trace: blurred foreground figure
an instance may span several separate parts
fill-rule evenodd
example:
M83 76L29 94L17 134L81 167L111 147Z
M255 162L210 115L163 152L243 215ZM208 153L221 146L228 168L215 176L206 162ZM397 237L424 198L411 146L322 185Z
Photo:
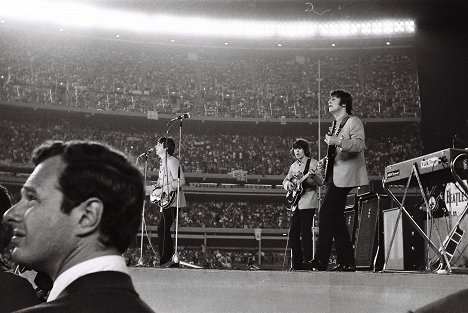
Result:
M10 312L35 305L39 303L39 301L33 288L27 279L13 273L9 267L0 259L0 313L5 312ZM2 222L0 226L0 253L3 253L5 249L10 243L12 235L12 230L7 224ZM0 212L2 216L11 206L11 201L7 189L0 185Z
M443 298L428 304L421 308L414 311L410 311L410 313L459 313L468 311L468 289L465 289L449 295Z
M4 214L4 219L13 229L12 243L14 247L12 254L15 261L30 268L47 274L55 282L46 302L19 312L154 312L140 298L136 292L124 260L121 255L128 247L139 229L144 196L143 179L139 171L127 161L125 156L99 143L76 141L65 142L59 141L49 141L37 148L33 154L33 161L36 167L25 183L21 191L21 200Z

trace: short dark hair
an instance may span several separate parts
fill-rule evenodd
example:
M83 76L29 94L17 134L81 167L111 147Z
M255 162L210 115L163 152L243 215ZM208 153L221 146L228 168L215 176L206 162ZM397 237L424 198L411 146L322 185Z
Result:
M168 137L162 137L157 141L162 144L163 144L163 147L166 148L167 148L167 153L172 156L175 150L175 143L173 139Z
M33 161L36 166L51 157L60 156L65 165L58 178L59 185L63 195L62 211L67 213L84 201L92 197L100 198L104 206L103 214L101 218L99 241L105 245L115 247L123 254L137 234L141 220L141 215L145 193L142 175L138 169L128 161L124 154L101 143L89 141L47 141L33 151Z
M306 140L302 138L297 138L294 142L292 146L292 150L299 148L304 150L304 154L308 157L310 157L310 151L309 142ZM292 153L294 153L293 150Z
M335 90L330 93L330 96L334 96L340 99L340 105L345 105L347 114L352 114L352 98L351 94L345 91L341 90Z
M12 202L8 190L4 186L0 185L0 212L2 219L0 222L0 252L2 252L9 244L11 240L12 236L12 227L8 224L3 222L3 214L12 206Z

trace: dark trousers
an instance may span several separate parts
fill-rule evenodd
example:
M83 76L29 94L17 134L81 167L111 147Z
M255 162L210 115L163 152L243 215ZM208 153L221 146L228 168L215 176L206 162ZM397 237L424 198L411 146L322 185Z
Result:
M171 235L171 227L175 219L176 213L176 207L171 207L169 208L163 209L162 213L160 213L160 221L158 227L158 238L160 261L160 266L170 261L174 253L174 249L173 242Z
M312 230L312 226L313 220L315 213L316 209L304 209L302 210L296 209L292 216L291 222L291 226L289 232L290 245L292 252L292 268L296 269L300 269L302 267L303 261L308 261L312 260L313 251Z
M354 252L345 220L344 211L348 194L352 188L348 187L344 188L336 187L333 182L328 183L328 184L319 214L319 232L317 249L316 254L316 258L320 263L324 265L328 264L330 254L332 245L334 238L337 255L337 263L345 265L355 265Z

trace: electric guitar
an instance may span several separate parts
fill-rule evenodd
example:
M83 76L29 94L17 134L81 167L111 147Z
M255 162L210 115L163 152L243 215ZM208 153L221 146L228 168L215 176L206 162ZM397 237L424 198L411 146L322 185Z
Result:
M149 193L151 203L155 203L160 207L160 211L169 207L173 202L177 194L177 191L175 190L168 193L162 190L162 186L157 186L155 187L151 186L147 186L147 194Z
M458 246L461 241L465 231L463 230L457 225L446 238L443 243L443 247L445 251L448 263L450 262L457 251ZM433 272L437 272L441 270L446 266L445 259L441 259L436 255L430 260L429 265ZM438 251L442 253L443 250L441 246Z
M326 156L323 158L322 173L323 180L326 181L329 176L331 175L333 167L334 159L336 155L336 146L334 145L328 145L327 152ZM329 131L328 135L330 136L332 135Z
M304 189L302 184L311 174L315 174L315 171L311 170L301 177L295 176L294 176L290 182L294 183L295 188L293 190L289 190L286 195L286 198L288 203L291 207L293 211L297 205L300 199L300 198L304 192Z
M326 156L322 159L320 161L321 165L320 167L322 171L322 177L324 182L328 179L330 175L331 175L334 163L334 160L337 154L336 147L335 145L328 145L327 152ZM348 114L342 121L335 133L336 122L337 121L334 121L332 126L327 133L328 136L333 136L334 132L337 137L348 120L349 119L349 115Z

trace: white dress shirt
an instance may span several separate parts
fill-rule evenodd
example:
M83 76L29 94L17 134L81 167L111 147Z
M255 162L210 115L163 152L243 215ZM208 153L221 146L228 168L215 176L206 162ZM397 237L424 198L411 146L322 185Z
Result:
M91 259L78 264L72 267L60 274L54 282L53 287L46 302L54 301L62 291L69 285L74 281L79 278L88 274L97 272L106 271L116 271L125 273L129 275L128 269L126 265L125 260L122 256L118 255L111 255L107 256L104 256Z

